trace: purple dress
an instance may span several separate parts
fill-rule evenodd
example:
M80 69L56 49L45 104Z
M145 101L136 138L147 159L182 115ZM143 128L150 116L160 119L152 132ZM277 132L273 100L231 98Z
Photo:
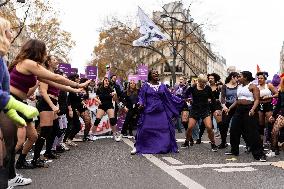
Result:
M172 122L172 118L177 117L180 113L180 111L184 104L183 100L171 94L170 92L164 84L154 85L148 84L150 83L145 83L142 87L139 94L139 104L145 106L141 113L140 118L138 122L135 147L138 154L160 154L173 152L177 152L178 149L175 137L175 127Z

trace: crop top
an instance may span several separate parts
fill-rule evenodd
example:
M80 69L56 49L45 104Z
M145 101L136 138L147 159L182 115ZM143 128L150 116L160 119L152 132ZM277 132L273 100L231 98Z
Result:
M260 91L260 97L271 96L272 93L271 92L266 83L264 87L265 88L260 88L260 85L258 85L258 87Z
M10 85L14 87L27 94L30 88L34 87L35 86L37 81L37 77L32 74L30 75L26 75L21 73L17 71L16 67L16 65L10 73Z
M57 88L52 86L48 86L47 94L50 94L56 97L60 96L59 95L60 90Z
M245 86L241 85L238 86L237 93L237 97L238 99L242 99L250 101L254 101L253 93L249 90L249 87L251 83L250 83L246 85Z

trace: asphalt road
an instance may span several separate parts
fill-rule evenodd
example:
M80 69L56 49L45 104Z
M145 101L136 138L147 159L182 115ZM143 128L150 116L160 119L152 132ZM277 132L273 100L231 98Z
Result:
M93 142L80 142L78 147L74 147L68 152L63 153L60 158L49 163L49 168L36 169L30 170L18 170L18 172L33 179L33 184L22 188L41 189L127 189L181 189L190 188L195 189L202 188L215 189L240 188L244 189L277 188L284 188L284 169L280 166L284 167L284 150L277 158L270 158L267 162L263 163L254 160L251 154L246 154L242 146L240 156L235 159L231 156L224 156L225 149L217 152L211 152L210 147L204 136L205 143L195 145L189 149L180 149L180 153L174 154L146 155L130 155L131 147L134 141L131 139L125 139L120 142L116 142L112 139L100 139ZM178 141L182 141L184 134L177 134Z

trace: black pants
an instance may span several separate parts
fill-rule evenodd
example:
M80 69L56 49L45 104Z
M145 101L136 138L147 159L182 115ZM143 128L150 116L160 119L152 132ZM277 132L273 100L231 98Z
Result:
M227 134L230 122L236 110L236 108L235 108L231 110L230 110L228 114L227 114L223 112L222 117L222 124L220 124L220 129L219 127L221 138L221 143L225 144L226 142ZM227 103L226 103L226 107L230 108L229 107L233 104Z
M134 127L137 123L137 115L138 117L137 113L138 115L137 109L133 108L135 109L129 109L129 110L126 115L124 124L123 125L121 133L127 133L127 130L129 130L129 133L132 133L133 129L133 125Z
M15 155L16 155L15 151L15 147L17 143L17 128L15 124L2 112L0 112L0 125L2 126L1 131L2 129L7 154L5 158L4 159L3 166L0 170L0 185L2 188L2 185L6 187L7 183L8 183L8 179L12 179L16 177L15 166Z
M76 112L74 110L73 118L69 118L71 117L67 116L68 121L68 125L64 139L65 142L66 140L67 139L73 140L73 138L78 134L81 129L81 124L78 116Z
M240 154L239 153L239 149L240 139L241 135L243 135L245 140L248 142L251 149L252 154L256 160L257 159L260 158L263 154L263 148L258 130L258 122L257 118L258 114L256 113L255 112L254 116L249 116L249 111L251 110L252 106L253 105L238 105L236 109L236 111L232 119L231 129L230 130L230 134L231 152L236 155Z

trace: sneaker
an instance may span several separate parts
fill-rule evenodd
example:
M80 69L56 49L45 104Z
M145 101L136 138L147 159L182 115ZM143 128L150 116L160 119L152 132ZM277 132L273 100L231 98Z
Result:
M59 156L57 156L53 153L45 153L44 156L45 158L50 159L58 159Z
M181 146L181 148L185 149L183 148L189 148L189 141L185 141Z
M218 151L218 147L214 144L211 144L211 149L213 152L217 152Z
M88 137L90 136L85 137L83 138L83 142L87 142L94 141Z
M194 144L194 140L192 139L190 139L190 146L193 146Z
M230 151L226 152L225 151L225 155L231 155L238 156L239 154L234 153Z
M28 184L32 183L32 180L29 178L25 178L21 175L20 174L16 174L16 177L12 179L11 178L8 182L8 186L10 187L19 186L29 185Z
M7 186L9 187L5 189L14 189L14 186Z
M116 142L120 142L122 138L122 135L118 132L117 131L114 135L114 139Z
M249 154L251 152L251 148L247 146L246 145L245 152L245 153Z
M259 159L260 162L266 162L267 160L266 159L266 155L262 155Z
M69 138L66 142L66 144L70 146L77 147L78 145L74 142L71 140Z
M20 161L18 160L16 163L16 169L33 169L36 167L30 163L29 164L26 160Z
M43 160L39 159L35 160L32 160L31 163L35 166L39 168L48 168L49 167L47 163Z
M69 149L65 143L60 143L60 145L65 151L69 151L70 149L70 147Z
M229 146L228 145L227 143L220 143L222 144L218 145L218 149L223 149Z
M136 153L137 152L135 147L134 147L131 152L131 155L135 155Z
M64 153L65 151L65 149L60 145L56 146L56 149L53 151L56 153Z
M271 149L267 154L266 152L266 156L272 158L270 157L275 157L276 156L275 151L274 153Z
M201 144L201 139L197 139L196 142L196 144Z

